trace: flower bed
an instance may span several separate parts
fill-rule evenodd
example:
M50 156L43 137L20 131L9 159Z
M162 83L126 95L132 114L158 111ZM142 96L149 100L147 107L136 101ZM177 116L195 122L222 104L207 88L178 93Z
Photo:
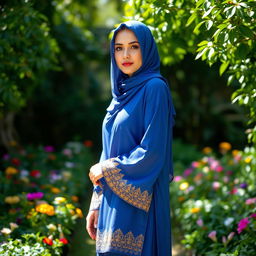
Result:
M50 146L36 148L32 147L28 147L3 156L3 162L4 170L0 172L0 199L0 243L0 255L61 255L62 250L64 245L68 244L68 239L77 218L82 218L83 214L79 206L79 199L84 193L88 180L87 175L87 171L92 161L90 152L87 143L73 143L67 143L65 148L60 152L55 152L54 148Z
M231 145L225 142L220 144L220 152L218 157L212 152L211 148L204 148L204 155L199 161L193 161L189 167L180 175L175 176L174 182L171 186L171 197L174 221L180 225L184 236L182 243L189 249L194 251L195 255L254 255L256 250L255 248L256 234L256 192L255 188L256 172L256 153L255 148L246 147L244 151L233 150L231 153Z

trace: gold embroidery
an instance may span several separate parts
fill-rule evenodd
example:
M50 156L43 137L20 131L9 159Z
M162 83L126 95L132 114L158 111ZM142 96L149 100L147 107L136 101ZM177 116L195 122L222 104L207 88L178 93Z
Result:
M140 188L137 188L131 185L132 184L127 184L127 180L123 179L124 174L120 173L121 169L117 168L118 164L117 162L114 162L114 159L110 159L101 163L103 175L109 187L121 198L132 205L145 211L148 212L151 202L152 198L152 194L149 195L148 191L141 192Z
M132 232L128 232L128 233L124 235L120 228L119 230L113 231L106 231L106 230L102 232L99 230L97 231L96 248L97 252L105 252L111 249L112 249L118 252L130 253L136 255L140 255L142 251L144 239L144 235L139 235L135 237Z

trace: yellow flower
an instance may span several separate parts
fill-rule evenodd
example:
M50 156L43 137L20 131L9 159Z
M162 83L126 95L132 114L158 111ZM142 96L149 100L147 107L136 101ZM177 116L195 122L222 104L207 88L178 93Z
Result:
M212 152L212 148L210 147L204 147L202 151L204 154L208 154Z
M73 196L71 197L72 201L77 202L79 201L79 198L77 196Z
M188 182L184 182L180 184L179 189L181 190L185 190L189 187L189 183Z
M56 187L52 187L51 190L52 193L57 194L61 192L61 190L60 189Z
M8 196L5 198L5 202L9 204L15 204L19 202L20 202L20 198L17 196Z
M6 175L13 175L18 173L18 170L16 168L12 167L7 167L5 171Z
M76 208L76 214L77 214L79 218L83 218L83 214L81 209L80 208Z
M12 222L9 224L12 231L17 228L20 227L15 223Z
M58 229L57 228L56 225L55 225L51 223L52 224L48 224L47 227L50 231L54 231Z
M231 144L227 142L221 142L219 145L219 147L221 151L225 151L225 152L231 149Z
M247 157L244 159L245 163L250 163L252 159L249 155L248 157Z
M72 216L76 214L74 210L73 209L69 209L69 211Z
M76 207L74 205L69 203L70 204L66 204L66 207L69 209L74 209Z
M46 214L50 216L53 216L55 214L54 207L51 205L44 203L46 204L41 204L36 206L36 211L41 213Z
M195 207L191 209L190 212L193 213L197 213L201 210L199 209L201 208Z
M63 203L67 201L65 197L57 197L54 199L54 203L59 204Z

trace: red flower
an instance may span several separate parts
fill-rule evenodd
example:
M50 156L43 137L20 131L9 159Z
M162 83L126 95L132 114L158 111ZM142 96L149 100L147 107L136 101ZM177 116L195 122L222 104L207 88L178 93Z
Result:
M33 170L30 172L30 176L38 178L41 176L41 172L38 170Z
M93 146L93 142L90 140L85 140L83 144L84 144L84 146L88 147L92 147Z
M63 238L59 239L60 241L61 242L64 244L68 244L68 240L66 238Z
M17 158L13 158L11 161L11 163L17 166L21 165L20 164L20 160Z
M51 246L53 245L53 240L47 237L46 236L43 240L44 243Z

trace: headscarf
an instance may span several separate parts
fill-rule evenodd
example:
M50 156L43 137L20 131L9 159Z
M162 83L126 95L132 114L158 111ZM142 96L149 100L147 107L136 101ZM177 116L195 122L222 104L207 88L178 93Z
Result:
M165 79L161 76L160 71L160 60L156 44L154 39L150 30L146 25L141 22L137 21L129 21L122 23L113 31L113 35L110 46L111 60L111 86L113 99L110 105L107 110L111 116L125 105L145 84L149 80L153 78L159 78L163 80L167 83ZM142 66L130 77L122 72L118 67L115 60L115 39L118 32L123 29L128 29L132 31L137 38L140 45L142 56ZM121 93L120 88L123 88Z

